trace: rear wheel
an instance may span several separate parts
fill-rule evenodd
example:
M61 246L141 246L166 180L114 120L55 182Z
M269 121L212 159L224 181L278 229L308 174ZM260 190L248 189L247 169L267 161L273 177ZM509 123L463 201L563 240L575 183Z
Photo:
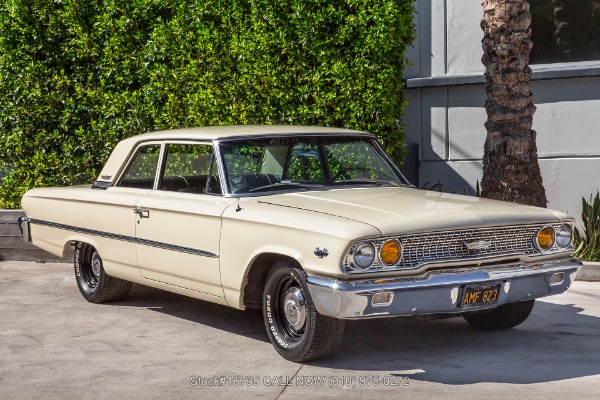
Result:
M130 282L109 276L104 270L102 260L98 252L91 246L82 242L78 242L75 248L74 259L74 266L76 279L80 292L87 301L94 303L99 303L119 300L125 297L130 291L132 284Z
M468 323L477 328L485 330L500 330L512 328L524 322L529 316L534 306L535 300L529 300L525 301L512 303L502 305L491 311L482 311L463 315L463 317Z
M263 316L269 338L277 351L286 359L296 362L302 362L320 358L334 351L340 344L345 326L345 321L324 316L317 312L306 283L306 273L301 269L297 268L287 261L281 261L276 264L269 274L267 278L263 295Z

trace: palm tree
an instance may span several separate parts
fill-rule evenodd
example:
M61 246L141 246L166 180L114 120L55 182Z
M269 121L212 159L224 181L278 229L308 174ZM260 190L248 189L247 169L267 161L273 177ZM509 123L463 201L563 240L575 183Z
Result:
M481 24L484 34L482 42L484 53L482 61L485 66L487 100L485 104L488 119L485 125L487 132L483 160L483 175L481 187L483 197L545 207L547 202L539 166L535 141L536 133L532 128L533 116L535 108L529 82L532 72L528 64L532 46L531 35L531 16L528 2L524 0L483 0L484 15Z

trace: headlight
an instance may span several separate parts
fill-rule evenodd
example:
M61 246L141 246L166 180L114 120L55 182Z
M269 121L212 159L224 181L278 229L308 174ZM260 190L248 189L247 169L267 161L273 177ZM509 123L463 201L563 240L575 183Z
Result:
M388 240L381 246L380 251L380 259L383 264L387 266L391 266L396 264L399 260L401 255L401 246L397 240Z
M555 242L555 233L553 228L547 226L538 231L537 236L535 242L538 248L542 251L547 251L551 249Z
M566 224L563 224L557 231L556 238L556 242L561 248L565 248L570 246L571 245L572 237L572 230L570 226Z
M357 269L365 269L371 266L375 258L375 247L370 243L366 242L358 245L355 249L351 254L352 266Z

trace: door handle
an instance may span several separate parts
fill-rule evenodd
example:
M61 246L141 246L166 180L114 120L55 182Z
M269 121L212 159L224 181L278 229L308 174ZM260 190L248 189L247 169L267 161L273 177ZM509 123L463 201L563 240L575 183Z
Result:
M149 218L149 215L150 213L148 209L144 209L137 208L133 209L133 212L139 216L141 218Z

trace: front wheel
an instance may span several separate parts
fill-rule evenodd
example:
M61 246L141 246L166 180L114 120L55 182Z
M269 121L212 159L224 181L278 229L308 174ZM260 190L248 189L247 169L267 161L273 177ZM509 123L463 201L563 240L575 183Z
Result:
M289 261L281 261L275 265L268 275L263 295L263 313L266 329L270 340L277 351L288 360L296 362L303 362L320 358L334 351L341 342L345 326L345 321L324 316L317 312L306 283L306 273L301 269L294 267Z
M524 322L529 316L533 308L535 300L527 300L527 301L505 304L498 307L490 311L482 311L463 315L463 317L468 323L477 328L485 330L500 330L512 328Z
M102 259L97 251L92 246L79 242L76 245L74 255L74 266L77 284L81 293L86 300L93 303L99 303L119 300L125 297L130 291L132 284L130 282L109 276L104 270Z

